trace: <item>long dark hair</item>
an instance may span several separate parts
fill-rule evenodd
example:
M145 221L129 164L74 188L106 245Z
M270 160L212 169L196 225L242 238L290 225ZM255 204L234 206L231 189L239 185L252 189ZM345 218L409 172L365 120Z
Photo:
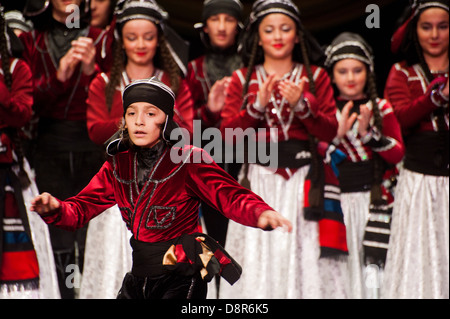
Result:
M179 68L170 51L160 26L157 25L158 33L158 47L153 61L155 68L159 68L168 73L170 81L170 87L177 96L180 87L181 81ZM127 62L126 56L122 47L122 41L121 28L118 28L119 38L114 40L113 47L113 62L110 73L109 81L105 87L106 103L109 111L111 108L116 88L120 83L123 71Z
M259 23L255 23L253 27L256 28L253 32L253 39L250 43L250 50L247 49L250 54L244 57L244 63L247 67L247 71L243 91L243 95L244 99L240 109L244 108L247 102L247 96L250 79L254 69L255 65L262 63L264 60L263 50L259 48L259 38L258 31ZM296 23L299 43L295 45L293 53L293 60L303 64L305 68L309 82L309 89L312 94L316 96L316 89L310 62L310 52L305 41L306 35L303 28ZM319 186L320 180L320 170L321 168L319 155L317 151L317 142L315 137L308 133L308 138L310 146L311 158L311 168L310 175L312 183Z

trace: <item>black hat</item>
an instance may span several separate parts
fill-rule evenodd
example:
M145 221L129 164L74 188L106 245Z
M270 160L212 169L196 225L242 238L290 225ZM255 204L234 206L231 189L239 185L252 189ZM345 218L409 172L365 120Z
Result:
M117 6L116 15L116 24L122 25L126 22L130 20L137 19L146 19L158 24L162 22L168 18L168 13L160 6L155 1L151 0L128 0L126 1L120 1Z
M25 16L35 16L40 14L46 10L50 3L50 0L27 0L23 11Z
M244 27L242 22L243 18L243 7L242 3L238 0L205 0L203 4L202 17L202 22L196 23L193 28L197 29L200 33L200 37L203 44L207 50L214 50L210 42L209 35L204 32L204 28L209 17L222 13L228 14L232 16L237 19L238 23L238 32L240 32Z
M228 14L232 16L237 19L241 28L242 28L243 11L243 7L242 3L238 0L206 0L203 2L202 19L201 17L202 22L197 23L193 26L197 29L203 28L207 19L212 16L217 14L224 13Z
M131 104L138 102L147 102L161 109L166 115L164 126L162 130L162 136L165 141L172 144L180 141L180 135L173 137L171 133L176 129L180 128L173 119L175 99L175 95L169 87L154 77L152 78L134 81L126 86L122 94L122 98L124 111L124 116L127 109ZM106 142L107 146L106 150L109 155L114 155L119 152L127 150L129 146L122 142L121 134L119 130Z
M18 29L24 32L27 32L32 30L33 26L31 21L26 20L21 12L16 10L12 10L5 13L5 17L6 23L10 28L14 29Z
M4 29L0 31L3 35L3 36L6 41L6 47L9 55L12 56L21 58L24 48L22 43L13 31L7 24L4 9L5 8L0 5L0 14L1 18L4 22Z
M149 79L137 80L132 82L126 86L122 94L124 113L125 114L127 108L132 104L136 102L146 102L156 106L171 118L173 118L174 111L175 95L169 87L154 77Z
M252 10L250 16L250 25L257 21L261 21L266 15L273 13L281 13L285 14L289 16L298 23L300 23L300 12L297 6L290 0L257 0L253 5Z
M374 72L374 59L372 49L366 41L359 35L354 33L348 32L343 32L337 36L327 48L325 52L326 56L327 56L324 64L328 68L332 67L334 63L343 59L352 58L360 61L370 67L370 71Z

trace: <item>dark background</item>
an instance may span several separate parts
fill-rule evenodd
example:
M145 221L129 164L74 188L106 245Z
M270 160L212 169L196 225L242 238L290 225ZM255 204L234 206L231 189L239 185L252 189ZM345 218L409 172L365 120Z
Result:
M373 47L375 58L375 69L379 94L382 95L385 81L391 66L396 61L390 50L390 39L398 24L397 22L404 10L409 4L409 0L374 0L370 1L360 0L294 0L300 10L303 24L314 35L321 45L325 46L329 44L335 36L344 31L359 33ZM159 0L158 2L170 15L169 23L185 40L190 42L190 54L191 60L204 52L197 31L192 27L195 23L200 22L203 0ZM378 6L380 10L380 27L371 29L366 26L366 19L373 11L366 12L366 8L370 3ZM6 10L15 9L22 10L26 0L0 0ZM244 5L245 18L249 13L254 0L240 0Z

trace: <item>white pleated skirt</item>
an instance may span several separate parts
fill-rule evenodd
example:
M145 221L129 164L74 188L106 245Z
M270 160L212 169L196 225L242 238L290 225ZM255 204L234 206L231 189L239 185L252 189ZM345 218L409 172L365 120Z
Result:
M117 205L115 205L90 221L88 226L85 249L84 262L79 299L115 299L120 288L124 277L127 272L131 271L132 265L132 251L129 240L132 235L130 231L127 229Z
M223 280L220 286L219 299L281 299L314 298L347 298L349 293L347 263L333 259L319 259L320 252L317 222L305 220L303 216L303 184L309 167L304 167L300 169L288 180L266 168L256 165L249 165L248 177L251 182L252 191L259 195L271 206L291 221L293 228L291 234L278 229L271 231L262 231L261 229L246 227L232 221L229 224L225 248L243 268L242 277L232 286Z
M449 298L449 177L432 176L416 173L403 168L400 173L396 190L391 229L391 233L381 296L385 298L431 299L444 298Z
M369 213L370 199L370 191L361 192L341 193L341 205L343 212L346 229L348 252L349 250L348 263L348 267L350 286L350 297L354 299L374 299L379 298L380 289L382 284L383 276L383 269L375 265L365 265L364 256L363 245L362 245Z

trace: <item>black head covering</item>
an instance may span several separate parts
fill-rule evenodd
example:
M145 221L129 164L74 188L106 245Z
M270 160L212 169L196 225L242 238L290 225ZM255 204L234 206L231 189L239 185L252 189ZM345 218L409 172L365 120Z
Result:
M167 115L171 118L173 118L174 111L175 95L169 87L160 81L153 77L153 78L134 81L126 86L122 94L124 113L131 104L138 102L146 102L156 106L162 110Z
M223 13L228 14L233 17L237 19L238 23L238 31L240 32L243 28L243 7L242 3L238 0L205 0L203 3L202 18L202 22L196 23L193 28L197 29L200 33L200 37L205 47L210 50L213 49L210 44L209 37L204 31L203 29L206 24L207 19L212 16L218 14Z
M360 61L367 65L370 69L370 71L374 72L374 58L373 54L372 49L369 45L360 35L353 33L347 32L343 32L337 36L327 48L325 52L326 58L325 63L324 63L327 68L331 68L335 63L341 60L349 58L355 59Z
M243 13L243 7L242 3L238 0L205 0L203 3L202 18L202 22L197 23L193 26L197 29L200 29L204 27L206 22L208 18L214 15L222 13L228 14L232 16L238 20L240 27L242 27Z
M146 102L156 106L166 114L166 119L162 131L162 136L165 141L170 144L173 144L180 141L180 136L171 137L171 132L180 128L173 119L174 112L175 96L174 92L166 85L154 77L149 79L137 80L127 85L122 93L122 97L124 112L124 116L127 109L131 104L138 102ZM107 148L106 150L109 155L114 155L119 152L127 150L129 146L122 142L119 129L107 142Z
M189 60L189 44L180 37L167 23L169 16L167 12L154 0L122 0L117 3L115 12L116 18L116 31L120 34L123 25L128 21L136 19L145 19L151 21L160 28L166 39L172 56L185 77L187 73L187 67ZM117 33L115 37L119 37Z
M16 10L12 10L5 13L5 19L8 26L12 29L18 29L24 32L27 32L32 30L33 26L31 21L26 20L21 12Z
M2 36L6 41L6 45L8 52L4 54L8 54L7 53L11 56L20 58L22 55L24 48L22 43L13 31L8 25L8 23L6 20L6 16L4 10L4 6L3 8L0 4L0 12L1 18L3 21L3 26L4 24L3 30L0 30L3 34Z
M50 0L27 0L25 4L24 11L24 15L29 16L35 16L40 14L44 12L50 4Z
M307 52L310 62L317 65L321 65L323 63L325 56L321 47L314 37L306 30L301 22L299 8L290 0L257 0L253 5L250 15L246 23L245 30L240 40L240 46L239 50L242 55L244 64L247 65L250 57L254 40L258 33L258 27L263 18L269 14L276 13L281 13L286 15L293 19L297 25L298 30L303 34ZM299 45L296 45L294 52L294 59L300 61L302 60ZM263 58L261 52L259 52L255 63L261 63Z

